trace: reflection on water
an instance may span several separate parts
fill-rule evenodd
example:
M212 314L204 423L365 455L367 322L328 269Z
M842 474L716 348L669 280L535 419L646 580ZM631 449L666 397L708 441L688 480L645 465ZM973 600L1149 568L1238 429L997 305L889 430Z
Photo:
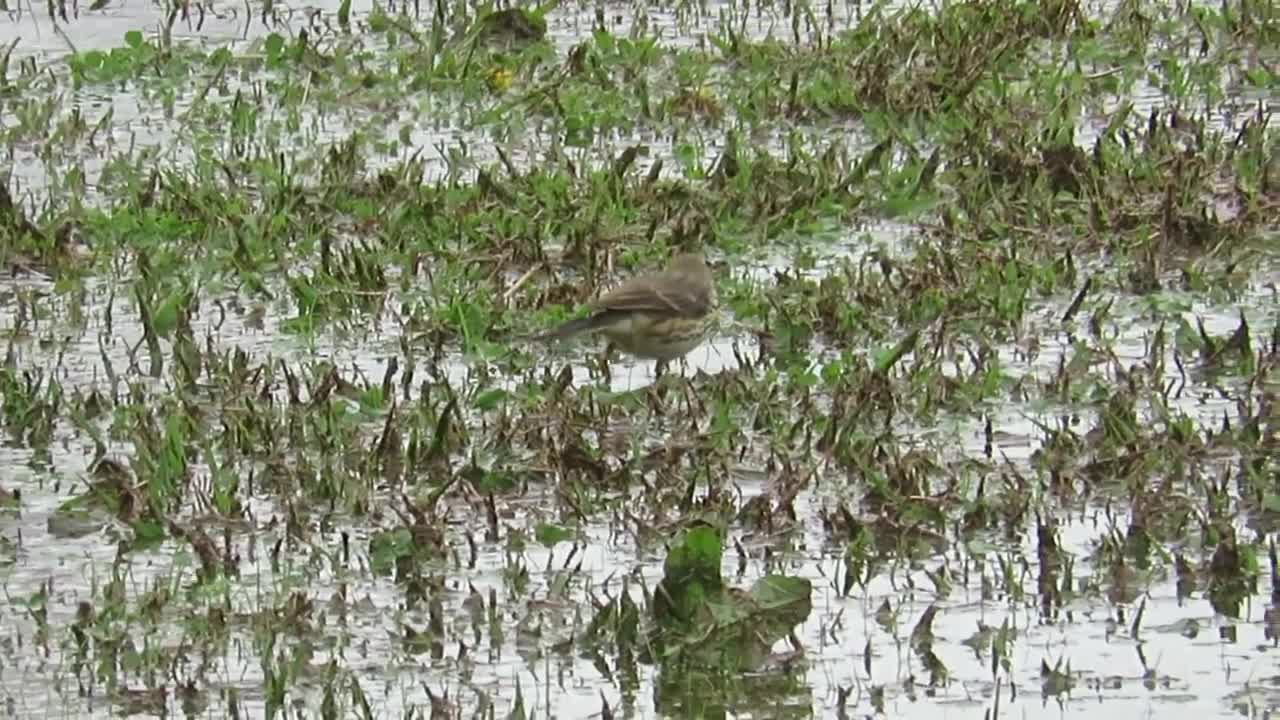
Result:
M1089 717L1102 708L1118 717L1263 717L1280 703L1273 685L1275 657L1261 603L1246 605L1239 621L1217 616L1204 597L1178 598L1171 576L1142 578L1137 589L1145 603L1141 644L1114 630L1132 621L1133 608L1082 595L1050 622L1031 600L994 594L992 577L1036 552L1034 531L949 548L944 556L966 574L953 576L950 595L933 592L937 557L878 574L849 598L838 593L843 548L830 546L818 512L845 497L851 479L829 469L797 497L800 534L785 551L756 536L741 538L751 558L740 578L737 557L726 555L724 571L737 584L748 584L766 570L762 557L815 584L814 613L798 631L809 665L801 698L820 717L833 716L840 688L856 688L848 706L866 715L873 686L885 688L885 717L980 717L995 691L989 658L962 644L982 626L1010 623L1019 634L1011 670L1020 686L1002 689L1005 717ZM653 589L661 576L662 556L608 519L587 524L572 560L582 573L558 596L568 544L515 551L483 540L471 499L449 498L445 514L449 546L463 556L476 541L476 564L442 567L441 599L452 642L435 652L407 653L403 637L432 623L428 608L406 608L404 589L366 572L370 519L328 516L309 519L306 538L290 538L282 499L264 491L247 497L251 528L226 534L241 559L241 576L224 598L232 630L225 646L191 648L190 617L161 616L150 633L127 638L132 650L172 653L172 678L145 678L123 673L130 690L162 683L172 712L179 712L178 686L189 680L208 681L201 662L214 667L207 715L225 717L231 688L250 718L264 714L263 667L253 630L254 613L270 611L294 590L315 600L324 636L307 660L313 682L292 690L314 707L324 688L322 670L331 659L355 672L379 716L398 717L408 706L429 707L428 689L470 710L494 700L503 714L518 685L532 715L585 718L600 713L600 697L640 718L654 716L654 669L641 666L638 691L625 691L611 669L548 647L580 630L592 598L619 592L623 575L639 576ZM0 511L0 691L12 717L111 717L117 710L90 668L74 668L67 632L82 602L100 603L103 586L118 572L131 608L157 587L182 592L194 562L185 544L171 542L118 559L117 542L132 531L112 521L86 537L59 537L49 530L54 510L86 488L95 444L67 423L59 423L47 451L7 439L0 447L0 487L22 490L21 511ZM109 331L103 318L112 281L88 280L81 328L61 323L81 300L55 292L51 280L21 274L0 280L0 329L13 369L45 373L69 393L105 392L112 372L160 397L175 392L167 373L151 379L145 358L129 370L143 331L132 302L117 299ZM46 163L39 137L13 148L11 170L31 207L60 190L57 179L72 163L86 174L90 204L105 167L118 159L179 168L191 158L182 114L192 108L189 95L167 117L124 89L98 87L75 90L61 115L76 107L90 127L110 115L109 132ZM239 348L255 362L330 363L348 373L379 379L401 351L402 326L390 313L309 339L286 333L281 321L297 311L284 300L257 319L233 294L203 298L192 322L195 338L222 350ZM894 427L894 432L952 462L978 461L993 487L1002 467L1025 472L1048 427L1065 417L1081 435L1096 423L1097 407L1048 407L1009 396L969 416ZM151 3L112 2L62 22L25 6L0 26L0 44L16 43L11 70L25 57L57 75L68 52L115 49L129 30L157 32L165 12ZM428 182L458 171L449 153L465 143L470 149L466 176L498 159L488 130L438 122L402 108L393 116L348 108L304 121L298 143L322 147L360 128L393 136L407 123L408 148L375 160L389 166L423 147ZM1077 326L1060 320L1071 295L1030 301L1017 341L992 344L1008 383L1046 384L1071 356ZM233 3L211 3L173 25L173 40L241 49L318 11L332 16L339 2L277 7L274 19ZM701 45L732 6L601 4L604 20L615 33L645 32L673 44ZM908 261L915 227L878 221L836 229L818 243L805 277L820 278L844 258L859 265L873 254ZM1242 308L1252 328L1273 328L1278 322L1274 267L1231 303L1210 304L1190 295L1164 298L1187 304L1182 316L1221 338L1236 328ZM588 372L585 356L600 351L600 342L588 339L554 348L520 348L554 368L571 366L573 386L641 391L655 381L653 363L620 358L607 383ZM528 570L534 600L501 621L531 631L472 637L461 603L473 588L483 596L511 597L510 570L517 560ZM738 370L737 354L757 358L757 340L725 309L716 335L671 369L690 378ZM1096 573L1090 559L1111 517L1083 501L1061 513L1060 545L1076 558L1075 579L1084 584ZM1139 299L1120 298L1112 310L1115 362L1126 368L1145 359L1157 322ZM1246 388L1195 378L1171 406L1206 426L1234 416ZM933 602L943 607L933 626L952 682L934 689L902 636ZM505 503L509 528L551 520L561 489L554 478ZM637 140L650 146L640 169L676 155L674 139L642 129L636 136L602 138L579 157L609 156ZM549 17L550 34L562 56L596 24L596 13L566 3ZM1040 699L1039 665L1062 657L1079 673L1076 696L1062 705ZM791 20L776 6L745 11L740 25L750 37L791 37ZM735 279L766 283L797 254L788 249L720 270ZM508 155L521 168L537 163L555 134L532 121L529 133L508 143ZM767 490L771 473L749 457L727 478L746 500ZM441 366L452 386L465 389L480 360L452 353ZM818 21L838 29L855 20L863 5L850 2L814 9ZM41 324L26 338L15 334L17 297L43 308ZM1139 84L1133 99L1139 115L1164 101L1158 90ZM843 351L870 354L878 349L817 347L811 361L815 372ZM718 128L698 147L707 166L720 154ZM106 454L127 462L134 448L108 435ZM1082 119L1075 141L1088 148L1099 126ZM876 621L885 601L898 613L896 631ZM354 569L334 560L345 538L355 552ZM193 461L193 488L208 485L209 466ZM831 128L787 129L820 143ZM773 150L786 146L781 130L758 141ZM1234 130L1239 119L1225 111L1209 121ZM1164 381L1182 381L1169 349ZM625 511L642 496L622 488L618 500ZM376 517L397 500L379 488ZM963 375L974 369L962 356L945 371ZM984 417L993 427L991 457L986 457ZM202 513L198 498L191 498L184 519ZM41 623L62 633L40 643ZM279 562L269 549L289 545Z
M1072 659L1084 694L1102 697L1108 710L1127 716L1224 716L1228 691L1237 703L1272 703L1265 690L1243 691L1249 678L1269 673L1271 644L1263 637L1262 607L1246 606L1240 621L1221 619L1203 598L1178 599L1172 578L1152 577L1139 588L1146 603L1141 646L1112 635L1122 611L1099 599L1077 598L1053 624L1046 624L1034 605L986 595L981 586L999 558L1034 557L1035 534L949 552L973 573L968 582L955 576L950 596L935 596L928 576L941 560L879 574L864 590L844 599L835 589L841 566L841 548L829 546L817 514L840 484L834 477L805 489L797 500L803 534L781 559L786 571L815 583L814 612L799 634L805 645L813 708L833 709L838 687L887 685L886 712L898 717L929 718L944 712L976 713L994 693L988 658L960 644L980 628L1010 622L1021 634L1012 672L1029 683L1004 707L1017 716L1087 717L1091 703L1041 704L1036 682L1040 660ZM267 495L251 498L248 515L256 530L231 536L242 558L241 589L230 597L233 614L264 612L293 583L344 619L334 629L344 640L343 662L368 680L364 690L383 713L430 703L422 684L424 673L437 695L446 686L464 707L476 702L462 688L509 699L519 683L529 704L535 687L537 708L567 718L598 713L600 692L615 706L624 699L610 678L572 655L531 656L515 632L497 645L471 648L473 660L462 664L452 646L438 657L416 656L413 663L388 668L389 659L404 657L398 635L429 623L425 610L405 610L402 591L392 583L342 569L314 570L315 559L331 557L345 532L352 547L368 547L369 522L332 517L286 563L275 566L263 550L285 539L278 500ZM83 488L93 451L87 439L60 425L51 452L43 456L17 446L0 449L4 486L23 490L22 512L0 514L0 533L17 545L16 561L0 570L8 600L0 605L0 642L14 648L30 642L38 627L22 604L45 588L49 627L69 627L81 601L95 602L116 558L116 540L130 531L113 523L84 538L56 538L47 527L53 509ZM192 324L199 338L208 333L219 347L238 347L258 359L279 358L291 363L322 359L378 379L398 347L397 328L373 325L362 337L324 336L311 345L284 334L269 314L260 329L206 301ZM51 370L66 393L102 386L105 377L99 341L105 287L91 283L83 330L49 329L58 342L46 347L36 338L12 344L15 366ZM71 681L68 670L50 672L49 662L65 663L67 657L55 642L50 656L16 651L5 660L0 689L21 717L108 717L111 707L54 689ZM617 592L622 573L639 573L652 588L661 577L661 559L603 522L587 525L573 555L591 592ZM921 671L911 650L873 619L885 600L896 610L900 628L911 626L932 602L943 607L933 626L953 682L944 688L904 690ZM997 348L1006 373L1032 382L1049 380L1069 346L1069 331L1053 330L1069 297L1042 302L1027 312L1027 334L1046 338L1033 362L1011 345ZM1023 468L1043 437L1030 419L1053 425L1060 410L1007 401L991 407L995 459ZM212 707L223 707L225 690L236 687L243 709L261 713L263 674L249 635L237 633L218 660L223 686L210 688ZM504 598L509 554L500 546L480 543L476 566L448 570L446 606L452 614L473 585L486 598L490 588ZM957 461L983 457L984 430L978 419L900 430ZM130 594L170 583L186 564L186 548L170 543L128 556ZM1100 511L1084 507L1060 517L1060 545L1076 558L1076 580L1089 580ZM715 373L734 368L732 323L720 335L690 355L683 373ZM570 548L563 543L552 550L530 545L522 554L539 597L548 590ZM136 316L118 307L105 353L118 373L128 367L128 349L142 337ZM1233 389L1187 392L1176 406L1208 423L1234 411ZM508 504L513 528L538 519L555 503L556 484L549 483ZM1152 325L1134 321L1118 329L1120 362L1141 362ZM1240 299L1256 328L1275 322L1274 289L1263 284ZM652 364L622 361L615 366L612 390L636 389L652 382ZM1236 308L1195 305L1191 309L1214 334L1226 334L1238 323ZM574 384L593 384L578 360L599 347L587 342L548 352L548 363L574 363ZM769 476L760 469L744 464L730 478L746 499L765 491ZM46 283L22 279L0 285L0 294L10 305L16 292L62 302ZM572 615L554 603L531 612L565 638L573 631ZM151 637L134 642L177 650L185 640L177 617ZM743 577L731 553L723 571L737 584L748 584L764 567L753 561ZM450 524L450 544L462 549L475 528ZM652 698L643 692L627 701L640 717L653 713ZM453 383L466 384L467 360L446 364ZM475 511L464 503L448 513L462 521ZM312 665L321 669L330 657L323 650L312 656ZM126 460L128 446L112 445L108 454ZM469 679L464 686L452 679L465 663ZM742 539L750 554L764 548L748 536ZM654 681L653 668L643 667L642 684ZM296 692L315 695L323 687L307 685ZM1202 629L1188 640L1188 623ZM1085 407L1080 426L1093 424ZM548 690L547 677L562 678Z

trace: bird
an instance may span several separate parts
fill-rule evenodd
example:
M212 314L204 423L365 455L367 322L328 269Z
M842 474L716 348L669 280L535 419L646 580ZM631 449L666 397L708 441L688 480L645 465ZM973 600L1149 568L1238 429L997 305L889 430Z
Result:
M702 343L707 333L716 299L713 277L702 255L697 253L683 253L673 256L662 272L630 278L590 303L590 313L584 317L569 321L550 331L534 337L540 340L560 340L584 333L599 332L621 350L639 358L657 360L659 370L668 362L682 357Z

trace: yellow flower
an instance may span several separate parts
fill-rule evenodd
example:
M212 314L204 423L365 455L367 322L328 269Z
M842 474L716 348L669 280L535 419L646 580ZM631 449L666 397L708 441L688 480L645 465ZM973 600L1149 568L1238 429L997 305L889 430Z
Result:
M495 68L490 73L488 77L488 85L491 91L495 93L501 93L510 87L514 79L514 72L505 68Z

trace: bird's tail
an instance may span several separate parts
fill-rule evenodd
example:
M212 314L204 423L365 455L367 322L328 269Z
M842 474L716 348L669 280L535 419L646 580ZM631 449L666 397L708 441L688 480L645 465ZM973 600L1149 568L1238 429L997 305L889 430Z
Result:
M528 339L542 341L564 339L585 332L596 330L608 324L609 320L606 313L600 313L569 321L549 331L528 336Z

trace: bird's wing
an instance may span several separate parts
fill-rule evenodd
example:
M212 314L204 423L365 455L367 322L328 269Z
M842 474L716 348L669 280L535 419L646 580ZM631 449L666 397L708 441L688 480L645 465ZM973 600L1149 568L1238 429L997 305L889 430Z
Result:
M592 306L597 311L642 311L664 313L686 316L699 316L706 312L710 304L710 298L707 292L690 287L681 277L670 273L662 273L651 277L630 279L600 297Z

